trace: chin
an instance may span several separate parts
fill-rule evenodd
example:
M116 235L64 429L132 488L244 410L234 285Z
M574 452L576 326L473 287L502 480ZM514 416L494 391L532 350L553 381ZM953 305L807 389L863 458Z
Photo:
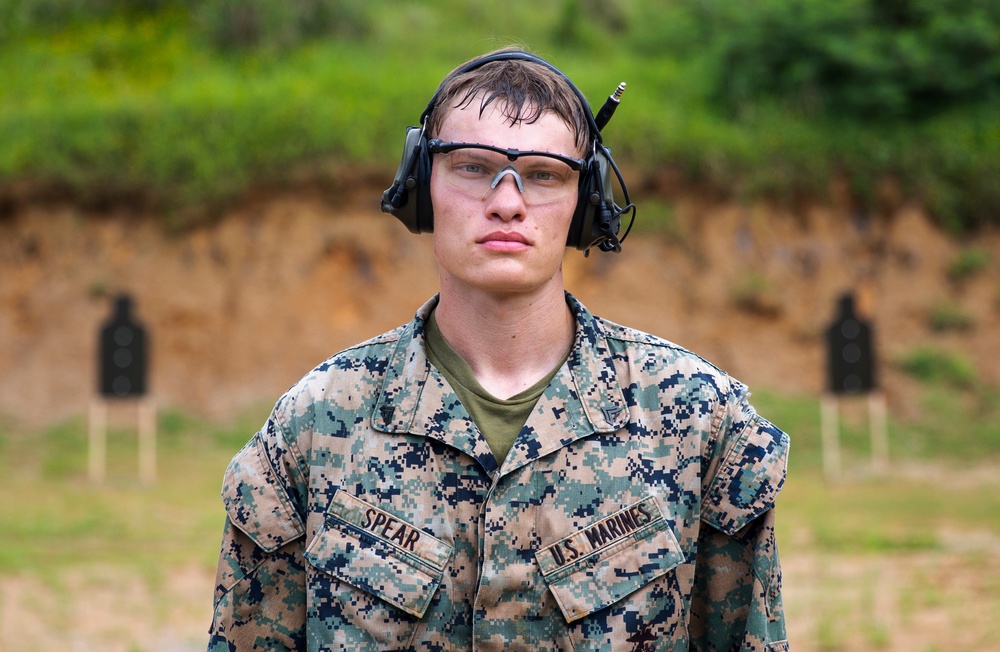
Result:
M468 280L467 284L481 291L502 295L519 294L526 294L534 292L559 279L559 274L528 274L521 270L488 270L474 275Z

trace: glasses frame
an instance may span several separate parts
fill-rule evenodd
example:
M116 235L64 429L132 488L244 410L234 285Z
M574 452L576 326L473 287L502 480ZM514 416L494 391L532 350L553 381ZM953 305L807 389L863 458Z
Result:
M537 151L522 151L511 148L503 148L484 144L456 142L446 142L439 139L430 139L427 144L429 154L447 153L461 149L480 149L504 155L512 163L522 156L541 156L555 159L569 166L572 170L577 171L585 169L588 165L587 159L578 159L551 152Z

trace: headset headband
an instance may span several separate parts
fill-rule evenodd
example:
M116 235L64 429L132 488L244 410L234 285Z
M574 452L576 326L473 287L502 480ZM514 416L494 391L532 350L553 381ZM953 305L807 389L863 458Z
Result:
M424 126L428 118L435 108L441 94L447 83L456 77L496 61L524 61L540 65L548 69L563 79L579 100L588 124L592 141L602 142L601 131L596 122L588 100L567 75L546 60L527 52L518 50L506 50L494 52L471 61L456 70L443 80L420 117L420 125Z

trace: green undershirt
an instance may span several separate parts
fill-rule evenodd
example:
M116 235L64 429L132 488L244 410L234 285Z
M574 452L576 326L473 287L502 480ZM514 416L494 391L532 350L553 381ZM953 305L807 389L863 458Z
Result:
M536 403L565 360L561 362L546 376L529 388L507 399L498 399L485 390L476 379L472 370L466 361L457 354L443 337L432 312L426 324L425 337L427 358L439 370L455 391L463 405L487 442L499 466L503 462Z

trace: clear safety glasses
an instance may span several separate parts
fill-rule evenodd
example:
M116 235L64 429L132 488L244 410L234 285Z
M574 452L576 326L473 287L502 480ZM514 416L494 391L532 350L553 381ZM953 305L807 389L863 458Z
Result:
M496 187L510 175L527 204L540 204L564 198L578 191L580 172L586 165L586 161L548 152L507 149L481 144L444 142L438 139L428 141L428 151L440 159L437 171L443 179L469 196L483 198L492 189Z

